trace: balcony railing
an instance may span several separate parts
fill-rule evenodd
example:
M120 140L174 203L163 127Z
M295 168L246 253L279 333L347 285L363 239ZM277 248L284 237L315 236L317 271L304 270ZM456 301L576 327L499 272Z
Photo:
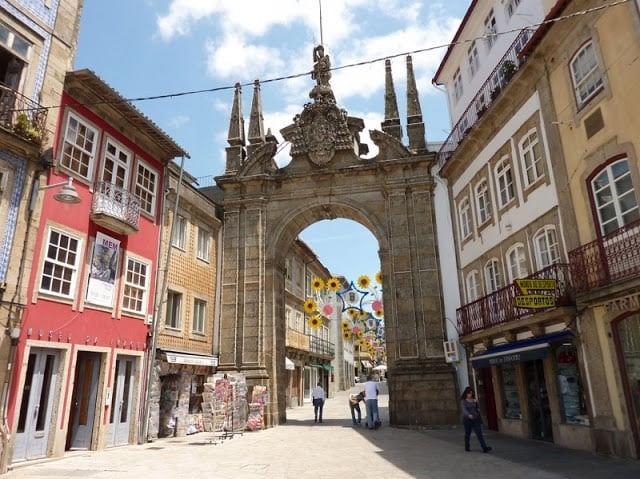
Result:
M441 169L450 158L471 129L486 110L496 99L502 90L509 82L514 74L527 59L518 55L531 36L534 30L524 29L515 40L471 101L445 141L438 153L438 160Z
M130 192L109 182L98 182L94 184L94 191L91 214L91 218L95 223L122 234L130 234L138 231L140 214L140 202L138 198Z
M36 102L3 84L0 84L0 126L29 141L41 145L45 137L46 127L47 109L43 107Z
M310 351L315 354L327 357L334 357L335 351L334 344L328 341L314 336L310 336Z
M465 305L457 310L457 321L459 333L463 336L517 320L534 314L540 311L545 311L560 306L574 304L573 290L569 278L569 264L554 264L528 276L527 279L556 279L556 291L538 292L554 295L556 299L556 305L548 308L534 310L515 306L515 297L523 295L517 286L511 284L477 300ZM529 291L534 293L538 291Z
M617 281L637 277L640 273L640 220L624 226L609 234L569 252L570 265L574 288L577 293L585 292L595 288L606 286Z
M304 333L288 327L286 338L286 347L288 347L304 351L310 351L310 336Z

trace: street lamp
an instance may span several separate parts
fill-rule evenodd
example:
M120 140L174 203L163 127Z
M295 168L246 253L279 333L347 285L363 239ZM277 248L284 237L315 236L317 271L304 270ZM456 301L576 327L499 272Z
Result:
M38 191L43 190L49 189L57 187L62 187L60 191L54 195L54 199L62 203L69 204L76 204L81 202L81 199L78 194L73 184L73 177L68 177L66 181L48 185L44 186L38 186Z

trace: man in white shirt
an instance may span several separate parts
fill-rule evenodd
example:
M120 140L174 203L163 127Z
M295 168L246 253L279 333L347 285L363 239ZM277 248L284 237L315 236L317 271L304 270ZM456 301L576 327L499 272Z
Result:
M365 394L365 403L367 415L367 429L377 429L380 425L378 409L378 397L379 391L377 385L377 383L372 380L372 376L368 375L364 388Z
M326 397L324 389L322 387L320 382L318 382L316 387L312 391L311 395L312 395L314 410L314 422L318 422L323 423L322 419L323 407Z

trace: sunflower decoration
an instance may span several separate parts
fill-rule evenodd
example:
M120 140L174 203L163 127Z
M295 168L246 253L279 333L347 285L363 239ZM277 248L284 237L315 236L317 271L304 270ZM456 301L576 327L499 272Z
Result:
M378 309L380 310L375 310L373 313L375 317L380 318L384 316L384 310L382 309Z
M382 284L382 275L381 271L380 271L376 273L375 278L375 279L378 284Z
M309 314L316 312L317 308L317 303L313 298L309 298L305 300L304 305L304 311Z
M353 337L351 331L345 329L342 333L343 339L347 341L351 340Z
M360 348L364 348L366 345L366 341L363 339L359 339L357 343L357 344Z
M366 320L369 315L369 313L368 312L364 310L360 310L358 313L358 319L361 320Z
M366 275L362 275L358 277L357 282L358 287L362 289L368 289L370 286L370 282L371 284L370 278Z
M341 325L343 330L350 330L351 326L350 322L348 320L344 319L343 321L342 319Z
M315 277L311 282L311 286L312 290L317 292L322 290L323 288L324 290L325 285L324 281L319 277Z
M322 326L323 322L322 317L318 314L313 314L309 319L309 325L312 329L316 329Z
M356 319L357 318L359 314L359 310L356 308L348 308L347 311L348 316L352 319Z
M364 335L364 333L363 331L359 329L356 333L355 331L356 336L360 339L364 341L363 339Z
M327 288L332 292L336 292L341 288L341 284L339 280L337 278L331 277L327 282Z

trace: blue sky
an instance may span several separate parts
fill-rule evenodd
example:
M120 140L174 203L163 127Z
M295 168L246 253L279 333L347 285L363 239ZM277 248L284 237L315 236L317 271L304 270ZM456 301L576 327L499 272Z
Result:
M90 69L127 99L215 89L219 91L134 102L136 106L191 155L185 163L187 171L198 178L221 175L224 171L225 149L234 84L268 80L310 71L312 67L312 48L320 42L319 0L85 0L74 69ZM451 40L470 0L323 0L322 5L323 43L334 67L445 45ZM364 227L346 220L317 223L300 234L333 273L353 277L378 272L377 241ZM366 129L379 129L384 111L384 61L332 72L331 82L338 104L352 116L364 118ZM412 55L428 141L444 140L448 133L449 125L445 95L430 84L445 51L443 47ZM294 115L300 112L314 83L309 76L289 80L268 82L261 86L265 125L282 141L279 130L293 122ZM399 57L392 60L395 86L402 118L405 104L405 58ZM246 86L243 90L243 110L247 125L253 88ZM277 162L282 165L289 161L286 147Z

